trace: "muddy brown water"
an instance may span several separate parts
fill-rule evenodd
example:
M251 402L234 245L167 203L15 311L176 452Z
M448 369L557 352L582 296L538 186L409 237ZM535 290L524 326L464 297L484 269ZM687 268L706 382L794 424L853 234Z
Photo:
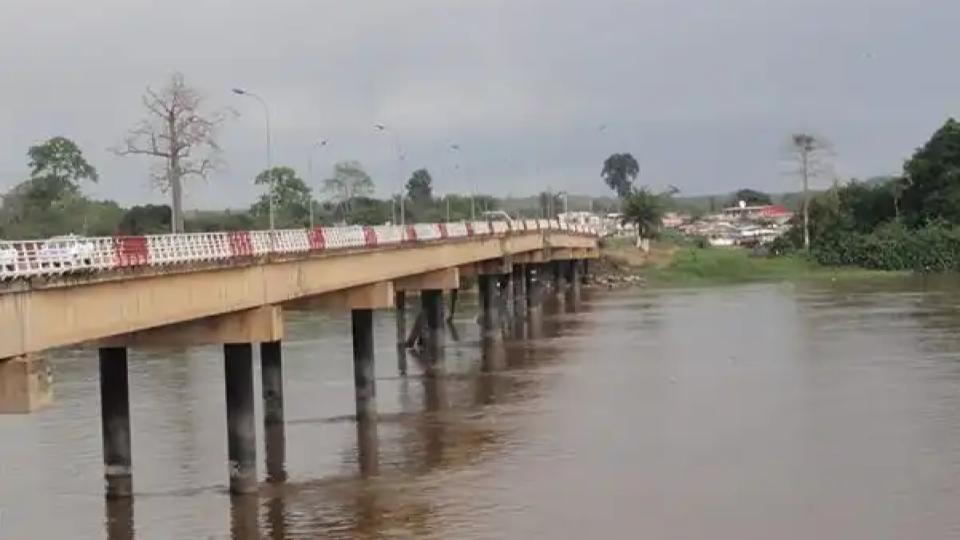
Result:
M221 350L217 347L130 354L135 498L107 505L103 498L96 354L81 349L55 353L56 406L36 415L0 417L0 538L185 538L500 538L841 539L960 538L960 292L956 277L755 285L677 290L623 290L586 293L576 312L560 301L548 304L537 324L520 329L533 339L506 340L503 351L481 345L469 297L462 306L447 345L444 373L437 377L396 377L393 318L383 313L376 320L379 423L359 429L354 420L348 319L318 315L291 316L283 351L286 387L286 483L263 485L257 497L231 498L226 491L226 443ZM260 429L259 473L265 477L263 433Z

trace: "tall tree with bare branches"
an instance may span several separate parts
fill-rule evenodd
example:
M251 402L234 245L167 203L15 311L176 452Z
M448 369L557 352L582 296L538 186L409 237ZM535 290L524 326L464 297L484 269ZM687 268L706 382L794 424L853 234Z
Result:
M809 220L809 182L824 172L825 164L824 158L829 151L829 143L824 139L815 135L803 133L796 133L790 136L789 147L790 158L798 165L797 171L803 184L803 234L804 248L809 251L810 245Z
M220 149L216 141L217 127L233 113L228 108L207 112L202 111L203 100L199 92L186 84L182 74L174 73L162 89L156 91L148 86L141 99L146 115L127 133L121 146L113 149L118 155L145 155L161 160L152 167L151 174L153 180L162 191L171 193L172 217L171 221L172 233L184 231L182 201L184 180L191 178L205 178L220 165Z

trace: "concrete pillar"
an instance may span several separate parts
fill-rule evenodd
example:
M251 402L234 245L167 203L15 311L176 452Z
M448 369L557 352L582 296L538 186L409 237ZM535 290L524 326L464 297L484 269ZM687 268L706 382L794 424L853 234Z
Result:
M443 347L443 292L440 290L423 290L421 293L421 307L425 320L423 336L424 350L431 362L439 358Z
M550 263L552 268L553 278L554 292L556 293L562 291L562 269L561 267L562 261L554 261Z
M261 363L262 395L264 407L264 427L267 481L280 483L286 479L285 466L285 434L281 345L281 341L273 341L260 343Z
M523 317L526 307L526 288L525 269L526 265L520 264L513 266L514 300L514 304L513 308L517 317Z
M281 355L281 341L260 343L262 380L262 394L264 405L264 422L267 426L284 423L283 385Z
M227 419L230 486L231 493L238 494L254 493L257 489L256 449L256 432L254 410L254 392L252 358L252 346L248 343L229 343L224 345L225 386Z
M24 414L32 412L52 404L53 398L52 385L53 375L48 363L42 358L34 355L26 355L7 359L0 359L0 414Z
M132 461L127 358L127 350L123 347L99 348L99 359L102 435L105 482L105 494L108 499L124 498L132 496Z
M405 291L395 291L395 298L396 336L396 340L398 363L398 371L401 376L405 376L407 373L406 342L407 338L406 331L406 321L405 317L406 309L406 295Z
M369 309L353 309L351 313L352 319L352 330L356 409L357 420L368 420L375 421L377 416L374 359L373 322L373 311Z
M539 294L537 290L538 283L534 281L534 265L525 265L523 274L524 288L524 294L527 310L533 309L538 306L538 298Z
M508 321L513 319L514 313L514 303L515 293L513 276L513 272L511 271L500 277L500 281L502 293L501 302L501 308Z
M481 314L480 318L483 336L491 338L495 338L502 337L500 322L498 283L499 276L491 275L479 275L478 282Z

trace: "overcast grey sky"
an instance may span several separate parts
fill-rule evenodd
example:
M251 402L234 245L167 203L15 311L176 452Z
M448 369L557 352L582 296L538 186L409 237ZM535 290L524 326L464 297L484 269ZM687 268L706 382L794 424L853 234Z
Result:
M598 177L602 160L613 151L631 151L641 163L641 183L678 186L685 194L723 192L746 186L772 191L793 189L781 151L790 131L811 130L833 141L836 174L862 177L890 173L950 115L960 115L960 70L954 65L960 4L957 0L337 0L1 0L0 11L0 187L5 189L26 177L26 147L58 133L76 140L102 175L101 183L88 191L127 204L167 200L149 186L147 160L116 157L107 151L140 116L139 97L146 85L160 86L175 69L203 93L210 106L232 106L242 114L223 128L221 139L228 167L208 181L187 186L187 208L248 206L256 194L251 178L265 166L262 114L256 103L229 93L235 85L257 92L271 103L275 161L305 172L308 149L316 138L330 139L330 146L317 154L315 186L336 159L358 159L371 173L382 196L400 184L392 141L371 127L379 121L397 130L407 154L404 168L429 167L439 192L466 191L471 179L484 191L502 195L534 194L546 185L576 193L609 194ZM452 141L463 147L458 157L448 149ZM458 158L467 174L453 167Z

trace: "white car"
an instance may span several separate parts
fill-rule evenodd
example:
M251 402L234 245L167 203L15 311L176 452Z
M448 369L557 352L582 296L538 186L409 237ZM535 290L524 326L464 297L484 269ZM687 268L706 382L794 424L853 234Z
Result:
M89 266L92 262L95 250L94 245L83 237L75 235L66 235L52 238L43 243L38 252L38 261L57 267L69 268Z

